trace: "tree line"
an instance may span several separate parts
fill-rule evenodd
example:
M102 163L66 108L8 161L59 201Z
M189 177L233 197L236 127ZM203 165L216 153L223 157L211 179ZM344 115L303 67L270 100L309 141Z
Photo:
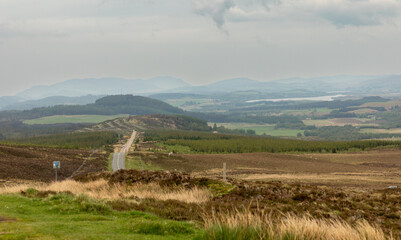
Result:
M401 146L401 141L382 141L378 140L360 141L309 141L257 136L242 136L234 135L203 132L183 131L162 131L155 130L145 132L145 141L161 141L165 144L170 145L188 146L192 151L202 153L239 153L262 152L330 152L335 153L339 151L346 151L352 149L358 149L362 150L385 146Z

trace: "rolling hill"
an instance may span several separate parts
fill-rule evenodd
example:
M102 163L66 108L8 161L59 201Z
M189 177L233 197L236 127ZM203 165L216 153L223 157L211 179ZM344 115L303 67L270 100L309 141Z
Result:
M179 109L159 100L149 98L140 96L126 95L115 95L113 96L109 96L96 100L96 102L92 104L80 105L59 105L51 107L45 107L22 111L4 111L0 112L0 119L4 121L8 120L19 121L38 118L46 116L61 115L80 115L84 114L101 115L105 115L128 114L133 115L162 114L182 114L183 110Z
M28 100L9 103L8 106L6 103L4 107L0 107L1 110L29 110L35 108L45 107L49 107L57 105L83 105L93 103L98 99L104 97L104 95L100 96L88 95L84 96L76 97L56 96L46 97L46 98L35 100Z

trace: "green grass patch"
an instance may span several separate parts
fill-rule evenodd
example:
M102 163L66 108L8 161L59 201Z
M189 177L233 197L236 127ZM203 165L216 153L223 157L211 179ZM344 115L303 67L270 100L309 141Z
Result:
M122 114L120 115L58 115L43 117L35 119L26 120L25 119L24 124L32 125L37 124L48 124L69 123L98 123L117 118L125 117L130 116L126 114Z
M265 236L261 234L261 230L255 227L249 226L236 227L220 226L217 225L210 228L205 232L195 237L194 240L261 240L259 239L266 240L294 240L297 238L278 238L270 237L267 235Z
M187 154L196 153L195 151L191 150L191 148L189 146L179 145L180 144L172 145L161 143L159 143L155 146L159 149L164 149L161 151L168 153L172 152L175 153Z
M232 129L239 129L250 130L254 130L257 135L262 135L264 134L272 136L279 136L296 137L298 133L299 133L303 134L303 130L295 129L275 129L275 125L270 124L266 124L260 125L261 124L243 123L217 123L217 126L224 126L225 128Z
M213 195L218 197L221 196L225 195L229 193L236 188L235 187L235 186L231 184L222 182L215 182L207 184L208 189L212 192Z
M146 170L160 170L162 169L158 166L154 164L149 161L142 161L140 156L127 155L129 156L126 156L126 161L125 163L126 169Z
M113 154L115 153L110 153L108 160L108 171L113 171L112 166Z
M200 232L195 225L187 222L179 222L161 219L150 214L135 211L121 212L113 211L105 202L90 199L84 196L75 196L68 194L57 194L46 198L24 197L17 195L0 195L0 216L16 220L14 221L0 223L0 238L3 239L153 239L192 239L193 235Z

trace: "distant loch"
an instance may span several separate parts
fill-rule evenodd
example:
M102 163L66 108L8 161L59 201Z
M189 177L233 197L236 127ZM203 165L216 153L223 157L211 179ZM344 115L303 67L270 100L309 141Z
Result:
M291 101L333 101L337 98L347 96L345 95L332 95L328 96L311 97L295 98L286 98L268 99L264 99L250 100L246 101L247 103L264 102L272 102Z

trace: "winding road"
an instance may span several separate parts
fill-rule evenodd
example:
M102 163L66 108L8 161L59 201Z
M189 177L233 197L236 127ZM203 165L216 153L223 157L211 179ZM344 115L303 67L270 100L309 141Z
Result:
M137 132L134 130L130 138L125 145L123 145L119 152L115 152L113 155L112 164L112 169L113 171L117 171L121 169L125 169L125 155L128 154L130 148L134 141L136 137Z

